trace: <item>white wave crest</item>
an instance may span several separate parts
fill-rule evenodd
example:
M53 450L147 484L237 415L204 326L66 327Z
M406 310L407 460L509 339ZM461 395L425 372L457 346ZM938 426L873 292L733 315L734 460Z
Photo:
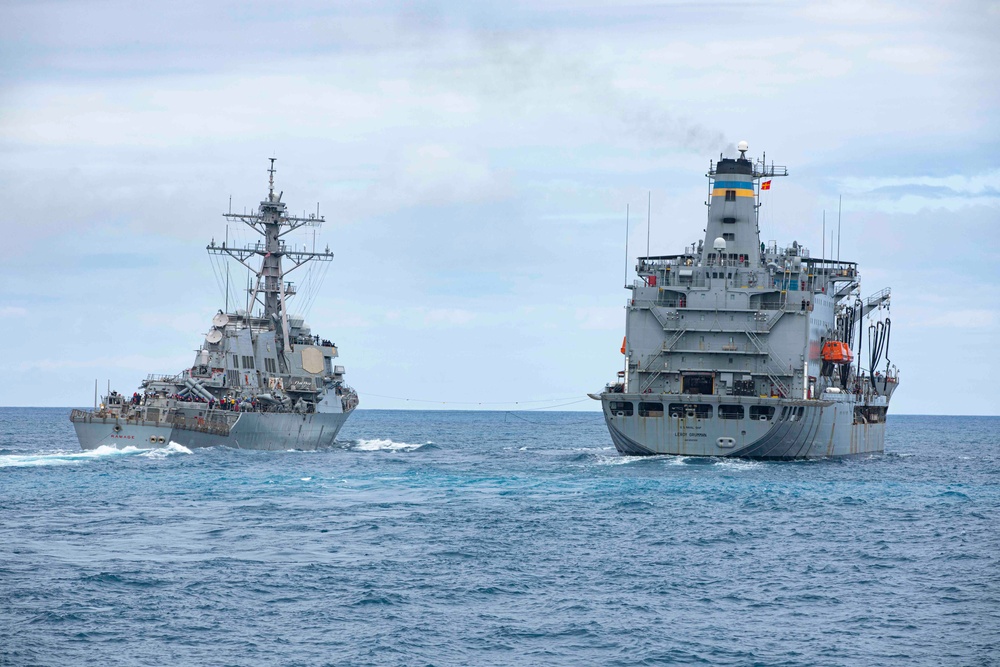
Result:
M722 458L715 463L720 467L739 472L752 470L763 466L764 464L759 461L746 459L728 458Z
M353 449L364 451L411 451L423 446L415 444L396 442L389 439L361 439L354 445Z
M638 456L620 455L606 455L602 454L597 457L595 464L607 466L622 465L643 461L646 457Z
M0 456L0 467L26 467L80 464L90 460L110 457L135 455L146 451L130 445L119 449L113 446L104 445L92 450L71 451L59 450L53 452L32 454L4 455Z
M142 456L153 459L162 459L177 454L192 454L192 451L186 447L178 443L171 441L167 446L146 451Z

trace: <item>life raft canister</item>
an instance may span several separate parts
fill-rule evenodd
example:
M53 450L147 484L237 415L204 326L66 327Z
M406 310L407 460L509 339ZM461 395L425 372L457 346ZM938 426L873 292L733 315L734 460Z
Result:
M844 363L849 363L853 361L853 354L847 344L841 341L828 341L824 344L821 355L824 361L841 364Z

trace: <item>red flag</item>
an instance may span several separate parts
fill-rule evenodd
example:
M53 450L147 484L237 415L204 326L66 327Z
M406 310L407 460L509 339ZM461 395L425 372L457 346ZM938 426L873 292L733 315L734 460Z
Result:
M771 180L769 180L761 183L760 190L770 190L771 186Z

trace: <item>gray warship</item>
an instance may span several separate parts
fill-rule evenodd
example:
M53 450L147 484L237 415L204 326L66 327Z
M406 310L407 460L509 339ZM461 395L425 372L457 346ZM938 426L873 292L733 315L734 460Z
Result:
M781 460L872 455L884 452L887 408L900 379L888 356L890 288L862 297L858 264L837 258L815 257L798 241L782 248L775 242L761 243L759 225L760 191L770 189L772 179L789 174L787 168L746 158L747 143L739 142L739 157L710 162L708 216L705 237L679 254L638 257L626 310L623 371L594 398L600 400L613 443L621 454L732 457Z
M322 252L300 251L288 246L282 237L304 226L319 226L325 220L317 214L302 218L289 215L281 194L274 194L274 158L270 159L268 194L255 213L223 214L229 221L241 223L264 238L255 244L239 248L211 242L206 251L241 263L254 277L248 288L248 309L216 313L191 367L173 375L149 375L130 397L110 390L91 410L72 410L70 417L82 448L88 450L104 446L147 448L166 447L173 443L189 448L220 445L257 450L309 450L331 445L350 414L359 404L357 393L344 382L345 368L334 363L339 353L336 345L313 333L301 317L289 314L287 305L297 292L294 284L285 280L286 275L309 262L330 262L334 258L328 247Z

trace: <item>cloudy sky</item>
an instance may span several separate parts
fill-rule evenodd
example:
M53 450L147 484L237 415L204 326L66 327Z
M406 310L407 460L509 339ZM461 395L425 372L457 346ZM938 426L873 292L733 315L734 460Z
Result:
M843 197L842 258L861 262L863 293L893 287L891 358L902 370L896 413L1000 414L1000 119L1000 5L994 2L503 2L266 2L162 3L7 1L0 3L0 179L5 195L0 211L0 405L89 405L95 378L129 393L147 373L173 373L189 365L213 314L224 304L224 275L203 246L228 234L222 212L255 207L266 192L267 158L277 157L277 185L294 212L321 211L328 223L300 233L297 244L329 246L337 255L306 314L315 332L335 341L366 408L597 408L583 394L602 388L622 364L626 206L631 212L629 255L646 254L647 197L651 198L649 244L652 254L677 252L703 234L708 163L746 139L753 153L789 167L790 177L776 182L762 209L763 239L803 243L819 255L823 212L831 222ZM233 301L246 274L233 273ZM246 232L229 228L230 239L247 240ZM316 288L318 273L298 277Z

